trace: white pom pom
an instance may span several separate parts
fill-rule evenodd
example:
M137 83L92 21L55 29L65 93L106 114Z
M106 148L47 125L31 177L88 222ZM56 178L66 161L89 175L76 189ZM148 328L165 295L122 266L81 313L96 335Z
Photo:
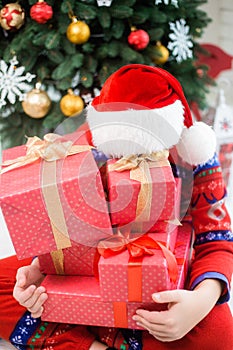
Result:
M184 128L179 142L176 146L178 153L184 161L192 165L196 165L204 163L214 156L216 149L216 137L214 132L211 127L206 124L202 122L195 122L194 125L188 128Z

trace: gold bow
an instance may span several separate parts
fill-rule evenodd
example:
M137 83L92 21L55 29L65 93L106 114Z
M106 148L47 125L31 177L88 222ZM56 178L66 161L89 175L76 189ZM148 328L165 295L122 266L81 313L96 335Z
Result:
M49 133L45 135L43 140L36 136L27 138L26 149L26 154L11 160L7 160L2 163L2 166L6 168L1 169L1 174L19 167L29 164L33 163L39 159L43 159L48 162L51 162L56 160L61 159L74 154L90 150L94 147L87 145L73 145L73 141L62 141L60 135L52 133Z
M152 197L152 189L150 169L154 167L170 166L168 161L169 151L167 150L162 151L154 152L150 154L143 154L138 156L136 155L132 155L125 157L120 158L117 162L109 165L109 171L115 171L122 172L120 171L130 170L130 179L135 180L141 183L141 187L139 193L137 203L135 222L144 222L150 220L151 207Z

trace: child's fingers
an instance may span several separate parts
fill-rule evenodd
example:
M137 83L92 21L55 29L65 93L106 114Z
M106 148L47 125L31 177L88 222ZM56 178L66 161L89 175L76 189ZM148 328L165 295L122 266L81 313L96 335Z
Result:
M31 313L34 318L40 317L43 311L43 305L45 301L46 301L48 297L46 293L42 293L44 294L41 294L34 304L30 307L27 308Z
M16 286L20 287L22 288L26 286L27 275L27 271L26 267L21 267L23 268L19 268L16 275Z
M23 306L27 308L29 308L33 306L39 298L41 294L45 292L45 291L44 287L38 287L37 289L35 285L32 285L30 286L22 292L18 299L19 303Z
M34 318L38 318L41 317L42 314L44 309L42 305L36 312L31 312L31 316Z
M22 288L17 285L15 285L13 292L13 297L18 301L20 305L24 306L24 303L32 296L36 289L36 286L34 285L32 285L25 289Z

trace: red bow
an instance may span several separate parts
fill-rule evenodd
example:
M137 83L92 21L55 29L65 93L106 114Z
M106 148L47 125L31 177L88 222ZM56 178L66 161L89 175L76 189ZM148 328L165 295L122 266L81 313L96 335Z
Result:
M107 258L118 254L127 249L131 258L138 258L147 255L152 255L155 253L150 249L157 249L161 250L167 262L168 269L169 275L172 281L175 282L177 278L178 272L177 262L175 257L173 253L165 246L163 242L156 241L149 236L145 234L137 238L130 238L129 233L125 236L119 231L118 233L104 240L100 241L97 247L99 254L105 258Z

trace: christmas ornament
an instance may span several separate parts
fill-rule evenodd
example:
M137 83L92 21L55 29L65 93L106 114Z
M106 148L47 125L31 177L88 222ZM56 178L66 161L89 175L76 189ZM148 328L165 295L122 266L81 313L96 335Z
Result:
M24 24L25 14L24 9L17 3L10 3L8 4L7 4L1 9L0 14L0 23L3 29L7 30L11 30L18 29Z
M36 77L34 74L30 74L29 72L24 75L25 67L21 66L22 67L15 67L19 63L15 55L10 61L10 65L9 68L7 64L4 60L0 60L0 108L6 104L6 98L13 105L16 101L17 96L21 102L23 100L25 92L32 88L31 86L24 82L30 82Z
M66 32L68 40L73 43L76 44L83 44L88 41L88 40L90 36L90 29L88 25L84 22L79 20L74 16L72 16L72 22L68 27Z
M150 40L150 38L147 32L146 31L141 29L137 30L136 27L132 27L131 30L131 32L128 37L128 43L136 50L142 50L146 48Z
M70 117L74 116L79 113L84 109L84 103L83 99L79 96L74 94L73 90L71 89L69 89L67 94L63 96L60 102L60 108L62 112L65 116Z
M41 83L37 83L34 89L33 89L26 94L22 103L22 106L25 113L29 116L36 119L43 118L48 112L51 106L51 101L47 93L44 91L40 89L41 85Z
M103 6L110 7L112 2L112 0L97 0L97 3L99 7Z
M166 5L169 5L169 0L155 0L155 5L157 5L163 3ZM175 5L173 6L178 7L178 0L171 0L171 5Z
M189 49L193 47L193 44L191 40L191 36L189 34L189 26L186 25L186 21L183 19L179 19L181 20L177 20L175 23L169 22L170 29L174 32L169 34L169 38L172 40L168 43L168 49L172 51L173 56L175 56L177 62L182 62L182 61L187 59L188 58L192 58L193 56L192 50Z
M40 0L30 8L30 15L32 19L39 23L43 24L47 22L48 20L52 18L53 14L53 10L51 6L47 4L44 0Z
M161 42L157 42L157 43L154 47L152 60L155 64L160 65L162 65L167 62L167 61L169 57L169 52L167 48L163 45L162 46Z

